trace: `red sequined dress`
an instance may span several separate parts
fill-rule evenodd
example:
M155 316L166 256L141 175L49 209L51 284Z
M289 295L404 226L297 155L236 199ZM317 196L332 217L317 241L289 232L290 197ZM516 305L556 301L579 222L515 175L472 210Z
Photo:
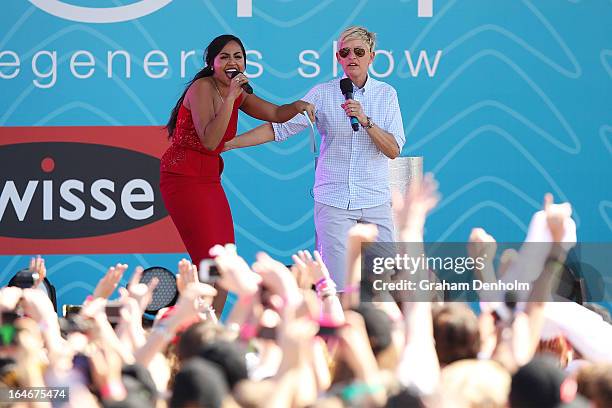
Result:
M201 144L193 122L190 110L183 105L180 107L171 145L161 158L160 190L167 210L179 233L194 264L198 266L202 259L210 258L209 249L216 244L234 243L234 232L232 216L226 196L221 184L221 174L223 170L223 160L220 155L225 142L235 137L237 128L238 109L242 100L242 96L236 99L225 134L215 150L208 150Z

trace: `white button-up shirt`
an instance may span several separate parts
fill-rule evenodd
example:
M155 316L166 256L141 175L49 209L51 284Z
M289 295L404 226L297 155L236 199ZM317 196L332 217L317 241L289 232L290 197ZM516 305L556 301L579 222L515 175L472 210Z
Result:
M383 154L373 142L366 130L361 127L357 132L352 130L350 121L341 106L346 100L340 90L340 77L327 82L320 84L311 89L303 99L316 107L316 125L321 138L320 154L315 174L314 199L320 203L339 208L352 210L375 207L390 202L389 172L388 165L389 158ZM363 88L354 88L353 99L359 101L365 114L379 127L393 135L401 151L405 141L404 129L396 91L392 86L369 76ZM272 124L276 141L282 141L308 127L307 119L301 113L286 123Z

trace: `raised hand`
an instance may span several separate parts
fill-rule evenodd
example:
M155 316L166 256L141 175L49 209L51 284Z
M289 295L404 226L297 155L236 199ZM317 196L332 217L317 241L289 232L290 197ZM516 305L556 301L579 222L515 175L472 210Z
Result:
M553 204L553 194L547 193L544 198L543 210L536 212L531 219L525 241L528 242L563 242L563 247L568 251L576 242L576 227L575 223L571 217L572 211L570 203Z
M346 314L346 325L339 330L338 336L340 340L340 350L342 357L355 374L356 379L373 387L380 382L379 369L377 363L369 342L363 318L357 312L349 311ZM366 400L359 406L384 406L386 399L386 393L383 387L379 386L377 390L365 395Z
M22 290L21 303L25 313L38 323L47 348L50 361L52 365L67 351L61 336L58 319L52 303L48 296L40 290L30 288Z
M53 324L57 324L57 316L50 298L42 291L33 289L24 289L21 298L21 303L27 315L29 316L37 322L48 327Z
M115 266L109 268L104 276L98 283L94 291L93 296L95 298L103 298L107 299L113 293L121 279L126 269L127 271L128 265L126 264L121 264L119 263Z
M300 288L305 289L310 289L310 287L321 279L326 279L330 278L330 274L321 257L318 251L314 251L312 256L308 250L301 250L296 254L292 255L292 259L299 274L294 274L298 283Z
M99 342L109 346L120 355L124 363L129 364L133 363L134 357L131 350L130 350L122 344L115 331L111 325L106 314L107 299L103 298L96 298L85 304L79 313L83 318L90 319L93 323L92 329L88 333L90 340ZM121 290L123 296L125 296L125 291Z
M136 350L135 355L136 361L145 366L149 365L157 353L163 350L173 337L182 324L198 318L201 313L205 313L209 308L212 301L217 292L212 286L198 282L194 282L186 286L180 296L172 314L168 317L163 319L158 319L162 312L160 310L153 329L144 345Z
M132 346L131 349L132 352L145 343L145 337L142 325L142 316L145 309L142 310L138 300L131 296L129 290L121 287L120 286L119 290L122 307L120 311L120 319L115 329L117 336L125 346ZM140 283L139 285L145 286L146 291L146 285Z
M361 244L364 243L374 242L378 235L378 229L376 225L372 224L357 223L349 230L348 235L348 247L354 249L361 250Z
M314 337L319 327L312 319L303 317L297 319L293 316L288 316L293 313L288 311L278 330L278 343L282 350L282 361L274 379L277 385L276 390L268 402L270 406L313 406L316 402L318 391L317 375L313 369L314 362L313 357L313 351Z
M12 311L16 308L17 304L21 298L22 294L22 289L17 287L5 287L0 290L0 311Z
M106 320L105 308L107 301L105 298L96 298L83 305L79 313L83 317L87 319L102 319Z
M42 283L46 276L45 260L39 255L31 258L29 266L29 270L37 274L37 278L32 287L35 288L39 286Z
M438 190L438 184L431 173L426 174L421 182L415 182L410 185L403 197L398 191L393 192L393 209L398 229L402 238L407 241L413 240L416 236L421 235L421 240L427 214L438 204L440 197Z
M177 288L180 294L191 283L198 282L198 275L197 266L193 264L187 259L184 258L179 261L178 266L178 273L176 277Z
M306 291L304 294L305 303L308 303L308 292L314 284L327 280L331 281L330 274L321 257L320 253L315 250L312 256L308 250L302 250L292 256L294 263L293 269L299 272L294 274L300 288ZM313 312L312 315L329 322L333 322L339 324L344 323L344 313L339 299L336 295L335 284L323 283L325 287L330 289L324 289L317 287L317 293L321 298L321 303L320 312Z
M347 248L347 264L346 277L345 281L348 289L343 296L343 305L347 308L355 306L359 303L359 294L357 288L361 278L361 248L363 243L367 243L374 242L378 234L378 229L376 225L372 224L367 224L357 223L348 231Z
M314 282L312 280L309 272L305 264L298 265L294 260L294 264L290 268L290 270L297 282L299 288L303 290L307 290L311 288Z
M159 278L155 277L151 279L148 284L142 283L140 281L143 271L143 267L137 266L127 288L127 292L130 297L136 300L142 315L151 301L153 293L159 282ZM177 287L178 285L178 278L177 280Z
M198 282L193 282L186 286L180 296L176 305L174 312L169 319L172 323L173 328L175 328L185 321L201 313L206 313L211 304L213 299L217 292L213 287L207 284Z
M92 377L92 380L104 400L119 401L126 398L127 392L121 378L121 373L122 361L120 355L107 344L101 343L92 349L89 359Z
M474 262L474 268L475 278L489 282L494 282L496 278L495 270L493 264L497 250L497 244L494 238L482 228L473 228L470 234L467 249L468 255ZM498 295L494 293L488 293L486 290L479 293L481 300L492 300L496 299Z
M263 251L256 255L256 261L252 266L254 271L261 276L263 284L270 289L273 293L278 295L284 300L286 305L289 303L294 305L297 301L301 300L296 280L287 267L283 264L273 259Z
M561 242L565 235L566 229L565 224L565 220L570 218L572 214L572 209L570 203L553 204L553 194L547 193L544 198L544 210L548 227L552 236L553 242Z
M221 277L219 284L227 290L235 292L240 296L252 296L257 292L261 281L261 277L252 271L246 262L237 254L235 245L231 244L226 244L225 246L217 245L210 249L210 254L214 259L217 264Z
M480 257L489 262L493 262L497 248L497 244L494 238L482 228L473 228L469 237L468 250L468 254L471 258L475 259Z
M302 317L297 319L293 318L282 322L279 326L279 345L283 350L283 357L285 364L289 361L295 365L299 364L299 353L307 354L315 336L318 330L318 325L310 319Z

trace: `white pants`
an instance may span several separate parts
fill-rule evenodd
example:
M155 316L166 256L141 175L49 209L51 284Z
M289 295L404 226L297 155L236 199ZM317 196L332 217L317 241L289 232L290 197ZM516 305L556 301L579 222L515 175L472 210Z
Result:
M330 272L332 278L336 284L338 289L344 289L347 271L346 260L346 246L349 229L358 222L375 224L378 228L378 242L393 242L394 238L392 214L390 203L370 208L349 210L329 206L315 201L314 216L317 239L317 249L321 254L323 260Z

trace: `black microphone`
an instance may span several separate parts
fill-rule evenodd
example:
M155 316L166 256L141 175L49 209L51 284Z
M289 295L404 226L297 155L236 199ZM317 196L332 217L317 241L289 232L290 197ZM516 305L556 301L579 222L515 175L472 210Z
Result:
M352 81L348 78L343 78L340 82L340 87L341 91L345 98L344 100L353 99L353 85ZM358 132L359 128L359 123L358 119L354 116L350 116L350 122L353 130Z
M241 85L241 87L247 94L251 94L253 93L253 89L249 83L245 83ZM232 79L242 72L236 70L230 72L230 76Z

